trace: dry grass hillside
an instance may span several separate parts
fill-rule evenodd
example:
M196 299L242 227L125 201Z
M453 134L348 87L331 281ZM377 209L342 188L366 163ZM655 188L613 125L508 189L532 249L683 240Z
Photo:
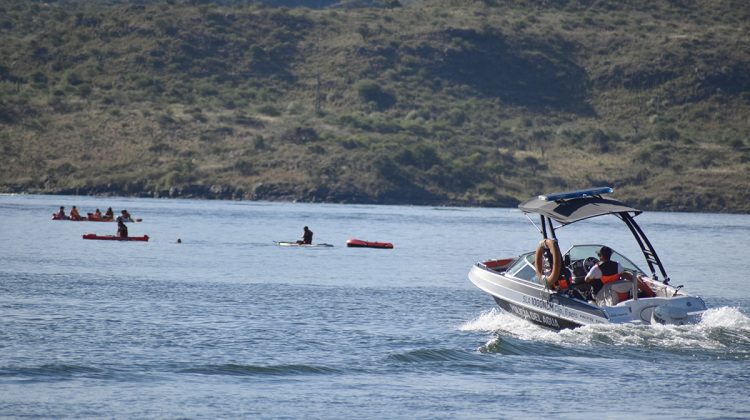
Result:
M648 209L750 212L750 31L750 3L740 1L693 2L683 1L513 1L371 2L372 7L280 8L224 1L217 5L178 1L130 2L24 2L0 0L0 191L318 201L479 205L511 205L538 193L600 185L615 185L618 197Z

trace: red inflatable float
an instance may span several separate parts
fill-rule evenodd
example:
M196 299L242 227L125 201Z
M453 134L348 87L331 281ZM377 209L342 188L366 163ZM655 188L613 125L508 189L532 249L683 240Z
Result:
M384 242L373 242L356 239L348 239L347 242L347 247L363 247L370 248L391 249L394 247L392 243Z

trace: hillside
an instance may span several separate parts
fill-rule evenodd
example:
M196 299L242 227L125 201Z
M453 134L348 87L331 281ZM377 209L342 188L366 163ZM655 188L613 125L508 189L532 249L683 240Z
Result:
M618 197L647 209L733 212L750 212L750 31L750 3L742 1L693 2L681 1L552 1L548 2L498 1L386 2L391 7L282 8L221 2L221 6L174 1L136 3L106 2L23 2L0 0L0 192L59 193L376 203L511 205L538 193L600 185L615 185Z

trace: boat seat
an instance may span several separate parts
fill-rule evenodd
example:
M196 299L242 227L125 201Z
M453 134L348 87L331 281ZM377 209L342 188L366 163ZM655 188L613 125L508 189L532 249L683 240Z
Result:
M630 298L630 292L632 291L633 283L631 280L618 280L604 285L600 291L596 294L596 302L601 306L613 306Z

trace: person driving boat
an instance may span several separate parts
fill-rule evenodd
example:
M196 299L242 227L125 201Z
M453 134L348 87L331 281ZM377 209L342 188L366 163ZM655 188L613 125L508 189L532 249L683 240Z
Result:
M623 267L619 262L611 261L612 249L606 246L602 246L597 253L599 257L599 262L592 266L585 278L585 283L593 283L593 294L596 295L603 286L603 285L614 282L619 280L624 271Z

